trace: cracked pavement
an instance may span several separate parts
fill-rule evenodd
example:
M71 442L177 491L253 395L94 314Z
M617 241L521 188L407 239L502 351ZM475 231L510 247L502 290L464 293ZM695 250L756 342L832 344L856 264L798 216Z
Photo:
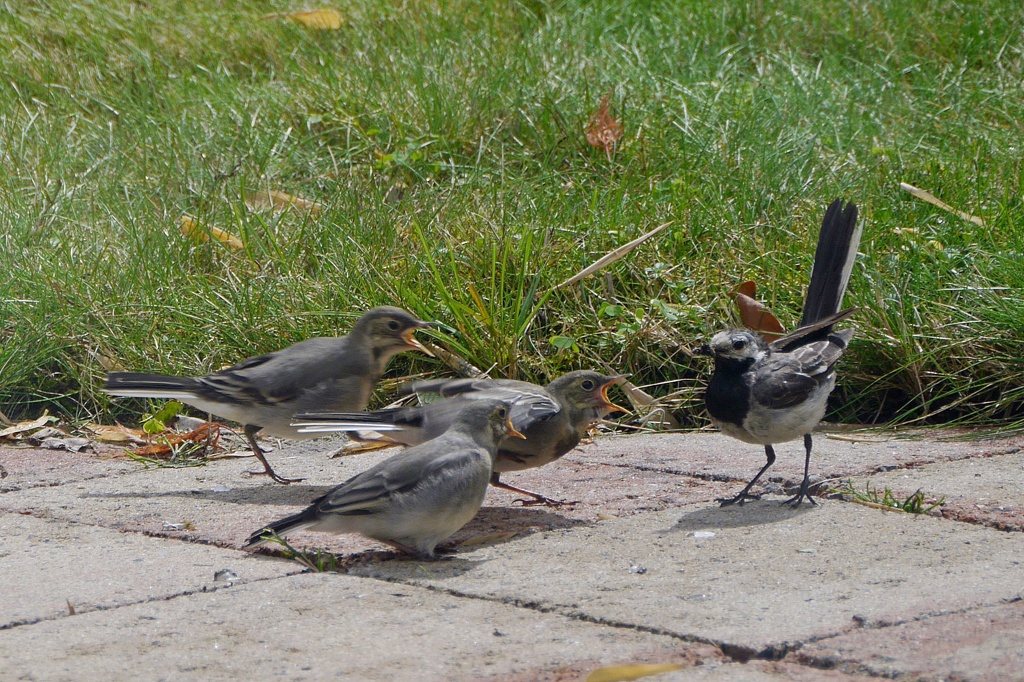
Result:
M480 514L448 543L455 551L446 561L415 562L361 537L302 533L290 537L293 546L338 554L341 571L313 574L294 561L240 550L249 533L267 522L299 509L349 476L392 454L389 450L330 460L331 442L282 443L268 456L281 474L306 479L287 487L244 475L253 459L223 459L195 468L146 468L109 450L91 454L0 446L0 463L10 474L0 481L0 569L6 596L0 603L0 664L7 680L292 678L297 679L577 680L603 665L677 662L683 669L652 678L669 682L697 680L1024 680L1024 437L985 437L942 430L907 436L878 431L817 434L812 471L821 478L892 491L902 499L918 491L944 503L928 516L887 511L833 498L794 511L780 505L784 489L802 476L802 446L784 443L766 481L770 495L741 507L719 508L713 499L735 492L763 463L763 450L711 433L601 436L550 467L507 475L507 482L578 503L557 509L518 506L510 493L491 489Z

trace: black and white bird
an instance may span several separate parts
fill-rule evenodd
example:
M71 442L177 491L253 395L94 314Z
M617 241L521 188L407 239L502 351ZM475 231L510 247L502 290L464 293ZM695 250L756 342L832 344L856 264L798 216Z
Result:
M837 199L827 209L822 225L799 329L768 343L752 331L735 329L720 332L696 352L714 357L714 371L705 396L705 404L713 422L726 434L745 442L764 445L767 462L737 496L717 500L724 506L760 498L749 491L777 458L772 445L803 438L806 455L803 480L797 494L783 503L797 507L805 499L816 505L809 492L809 465L812 448L811 432L825 415L828 398L836 383L835 365L844 353L853 334L853 330L834 331L834 326L850 317L857 309L840 310L860 242L861 228L857 226L857 206Z
M484 499L499 442L506 436L522 438L509 421L509 404L496 400L464 402L447 429L438 437L407 449L355 476L317 500L305 510L277 521L253 533L244 546L255 547L268 541L274 532L281 537L302 529L339 533L358 533L385 543L416 557L433 559L436 545L456 532L476 515Z
M275 473L255 439L258 432L277 437L307 439L316 435L303 433L291 426L292 414L315 409L364 410L389 360L398 353L415 349L430 354L414 336L415 330L432 325L397 307L381 306L370 310L361 316L347 336L312 338L275 352L246 359L228 368L197 378L126 372L109 373L103 391L116 396L176 399L202 410L243 424L245 436L268 476L278 483L286 484L302 479L286 479Z
M403 388L403 392L416 393L426 403L416 406L389 408L359 416L353 424L345 413L319 412L296 414L295 424L301 432L316 433L344 431L363 441L358 429L375 422L370 430L378 432L382 441L406 445L416 445L437 436L450 426L467 402L498 399L511 403L511 423L525 438L505 438L501 441L490 485L531 497L521 503L556 506L567 503L500 481L501 473L540 467L555 461L576 447L591 425L612 412L626 410L610 402L607 392L610 388L623 382L626 376L609 376L593 371L581 370L567 373L544 386L516 380L480 378L420 381Z

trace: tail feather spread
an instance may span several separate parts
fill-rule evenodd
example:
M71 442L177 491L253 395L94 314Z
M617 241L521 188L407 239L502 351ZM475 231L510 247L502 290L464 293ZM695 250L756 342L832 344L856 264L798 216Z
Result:
M844 205L842 199L836 199L829 206L824 217L815 254L814 263L800 326L811 324L836 313L840 310L859 246L862 228L857 224L858 210L852 202Z

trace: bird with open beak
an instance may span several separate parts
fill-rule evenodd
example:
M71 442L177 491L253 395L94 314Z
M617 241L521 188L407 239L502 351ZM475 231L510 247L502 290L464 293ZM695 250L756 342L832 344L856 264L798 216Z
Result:
M347 336L311 338L275 352L246 359L230 367L202 377L194 378L123 372L109 373L103 391L118 396L176 399L217 416L241 423L253 452L264 466L264 473L275 481L285 484L299 480L284 478L275 473L255 439L258 432L275 437L304 439L315 436L291 426L292 416L297 412L325 409L356 411L366 407L376 383L383 374L389 359L402 352L416 350L430 354L414 336L415 331L432 325L397 307L383 306L372 309L361 316Z

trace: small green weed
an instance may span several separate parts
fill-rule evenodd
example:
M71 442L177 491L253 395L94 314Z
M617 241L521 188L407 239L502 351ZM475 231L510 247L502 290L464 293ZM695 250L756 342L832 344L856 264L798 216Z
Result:
M269 542L280 546L279 552L283 558L296 561L311 571L319 573L326 572L336 572L340 569L337 557L333 554L317 549L313 552L307 552L296 549L275 532L268 530L263 537Z
M940 506L944 503L944 496L929 504L924 493L919 489L914 493L902 500L888 487L881 490L872 487L870 482L865 482L864 491L856 490L853 481L849 479L838 488L833 488L830 492L841 496L845 499L857 503L880 508L898 510L914 514L926 514Z

